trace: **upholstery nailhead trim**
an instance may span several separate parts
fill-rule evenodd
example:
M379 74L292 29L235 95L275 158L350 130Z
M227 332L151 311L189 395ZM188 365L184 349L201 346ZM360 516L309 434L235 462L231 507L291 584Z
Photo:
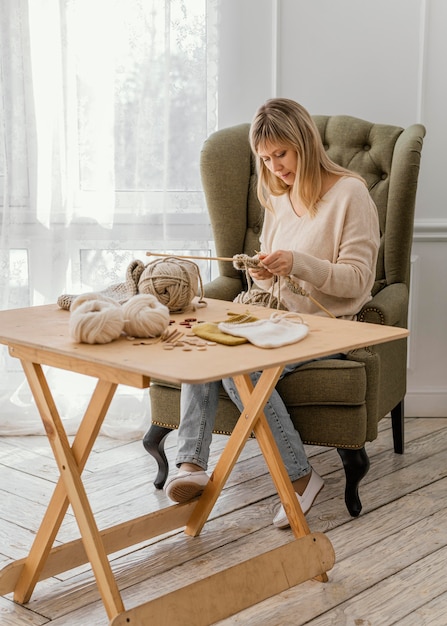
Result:
M318 442L307 440L303 440L303 443L307 445L314 445L326 447L340 448L351 449L361 449L364 445L352 445L342 444L326 443ZM167 428L174 430L178 429L178 424L174 425L160 422L161 421L153 421L152 424L160 427ZM214 430L213 433L216 434L229 436L231 435L231 431ZM254 434L251 434L250 437L254 439Z
M361 445L351 445L343 444L323 443L305 440L303 440L303 443L307 445L314 445L326 447L340 448L347 449L353 449L358 450L363 448L365 444Z
M367 352L371 355L375 355L375 353L372 348L371 346L367 346L360 348L351 350L348 352L348 356L351 353L355 353L357 349L358 350L363 350ZM344 403L339 403L342 405L346 405L346 403L342 402ZM355 404L351 406L358 406Z
M366 314L370 312L378 314L379 317L381 321L381 324L384 325L385 323L385 319L381 310L375 307L368 307L370 308L363 309L361 313L360 313L358 317L359 321L365 321Z
M154 425L165 428L169 428L173 430L179 429L178 428L179 424L170 424L158 421L152 421L151 424ZM232 433L232 431L217 430L213 430L213 433L216 434L230 436ZM251 435L252 437L255 435Z
M174 430L178 429L178 424L170 424L158 421L153 421L152 420L151 425L154 425L165 428L170 428L168 429Z

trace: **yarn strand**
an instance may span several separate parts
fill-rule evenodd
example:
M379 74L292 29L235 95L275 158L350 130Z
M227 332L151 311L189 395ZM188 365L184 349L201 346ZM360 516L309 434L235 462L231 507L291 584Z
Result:
M233 257L233 265L236 269L245 271L249 294L252 290L252 281L248 271L249 268L257 268L260 264L260 259L257 253L253 258L243 254L238 254ZM286 276L285 281L288 287L293 293L309 298L313 303L330 317L335 318L333 314L313 297L310 293L305 291L300 285L295 282L291 276ZM280 298L281 276L274 276L273 279L274 283L277 282L278 288L278 303L277 308L279 308ZM272 295L273 290L269 293ZM271 306L269 303L267 306Z

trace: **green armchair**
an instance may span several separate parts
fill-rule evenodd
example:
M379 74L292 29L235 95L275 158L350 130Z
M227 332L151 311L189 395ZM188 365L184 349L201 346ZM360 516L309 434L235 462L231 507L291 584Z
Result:
M379 420L391 412L395 453L404 453L404 398L406 391L407 341L400 340L370 348L351 351L345 360L329 359L308 364L281 380L277 387L305 444L336 447L343 463L346 478L345 503L351 516L359 516L362 506L359 495L359 483L368 471L370 462L364 444L377 438ZM349 116L313 116L326 149L334 161L361 174L365 179L379 212L381 240L372 299L357 315L360 321L406 327L409 301L410 260L415 202L422 146L425 129L420 123L405 128L373 123ZM242 253L252 256L258 248L264 213L256 197L256 170L248 139L249 124L244 124L214 132L205 143L201 155L201 175L218 256L229 257ZM158 462L158 472L154 483L157 488L162 488L169 472L164 449L165 437L179 425L179 387L162 381L153 381L150 388L152 424L143 440L144 447ZM219 262L219 276L205 286L205 297L232 300L246 288L244 275L227 262ZM222 389L214 432L230 434L240 414Z

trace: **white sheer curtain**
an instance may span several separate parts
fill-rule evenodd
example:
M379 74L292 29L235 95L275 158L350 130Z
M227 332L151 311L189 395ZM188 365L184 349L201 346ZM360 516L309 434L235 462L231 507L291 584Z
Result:
M128 263L136 257L147 262L146 250L154 250L209 255L212 245L200 180L198 161L202 142L216 126L216 29L217 0L0 0L0 309L55 303L60 294L99 290L124 279ZM0 434L29 434L43 432L38 414L19 365L1 346L0 365ZM115 437L139 436L150 422L148 393L121 387L114 399L103 431ZM80 375L46 370L60 412L68 430L79 421L95 381ZM203 280L209 279L208 263L200 263Z

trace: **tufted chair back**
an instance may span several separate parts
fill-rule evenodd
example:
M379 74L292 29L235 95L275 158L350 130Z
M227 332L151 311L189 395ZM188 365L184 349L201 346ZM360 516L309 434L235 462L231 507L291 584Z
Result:
M364 443L377 438L379 420L391 412L395 452L403 453L404 425L403 401L406 390L406 339L366 349L351 351L344 360L331 359L310 363L279 381L277 388L288 408L293 422L305 443L336 447L342 459L346 477L345 502L351 515L359 515L361 507L357 486L370 467ZM422 145L425 129L419 123L406 129L388 125L376 124L349 116L314 116L326 151L334 161L362 175L366 181L379 213L381 240L372 300L357 313L360 321L406 327L408 315L410 264L415 201ZM242 124L218 131L206 139L201 156L201 175L218 257L230 257L242 253L252 256L258 248L264 213L256 196L256 168L248 140L249 124ZM166 478L167 466L163 451L163 438L179 423L179 393L176 387L156 380L151 387L152 426L144 438L145 447L159 461L159 472L155 484L160 487ZM205 287L205 296L232 301L244 288L244 275L227 262L219 262L219 276ZM216 421L216 432L230 433L239 416L238 411L222 390Z
M414 155L414 163L408 163L409 153L401 160L401 149L407 150L408 132L421 133L421 128L417 126L404 132L402 128L380 124L375 124L347 116L316 116L314 119L320 132L323 143L331 159L343 166L361 174L366 181L370 192L378 209L381 234L381 240L376 273L376 283L373 290L373 296L386 284L399 283L409 284L410 257L413 229L413 213L419 167L421 143ZM401 220L401 206L409 206L408 220ZM404 247L394 245L398 239L402 239L407 243Z

